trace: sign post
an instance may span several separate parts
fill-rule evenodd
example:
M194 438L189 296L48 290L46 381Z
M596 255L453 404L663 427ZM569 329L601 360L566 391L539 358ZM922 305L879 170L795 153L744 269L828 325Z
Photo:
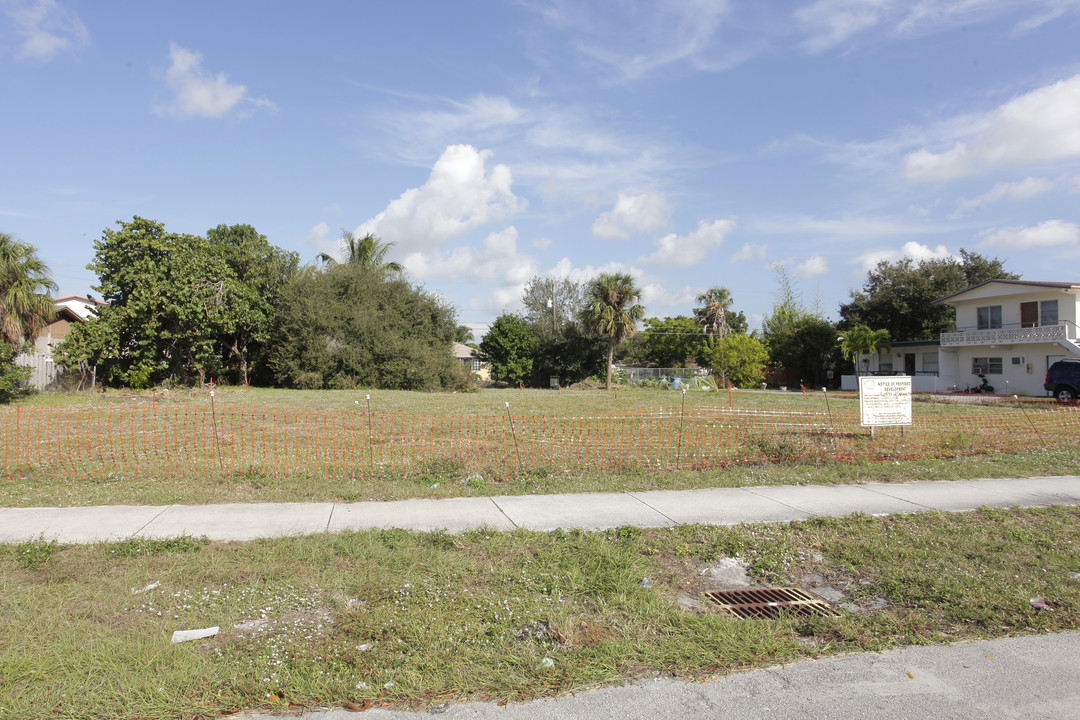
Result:
M911 376L871 377L859 377L860 425L872 428L880 426L910 426L912 422Z

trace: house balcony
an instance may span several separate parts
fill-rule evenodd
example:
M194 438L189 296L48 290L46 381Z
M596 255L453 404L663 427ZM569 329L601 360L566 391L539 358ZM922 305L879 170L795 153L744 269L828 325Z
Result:
M940 333L940 347L985 346L1003 346L1038 343L1077 343L1077 326L1069 321L1053 325L1039 325L1027 327L1009 327L990 329L967 329L959 331Z

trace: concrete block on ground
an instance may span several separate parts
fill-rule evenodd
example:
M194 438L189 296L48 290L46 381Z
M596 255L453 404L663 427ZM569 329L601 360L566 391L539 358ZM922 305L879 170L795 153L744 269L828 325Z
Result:
M180 505L170 506L140 532L141 537L168 538L184 535L205 536L213 540L248 540L260 538L312 534L324 532L330 519L334 503L265 503L243 504L230 504L196 506Z
M0 542L21 542L40 537L65 543L87 543L122 540L132 536L164 510L164 506L93 506L95 507L41 508L0 508Z
M671 520L629 494L623 493L588 493L572 495L503 496L491 498L518 527L536 530L573 529L598 530L627 525L642 527L659 527L673 525Z
M501 530L512 530L514 526L489 498L452 498L448 499L419 499L384 502L364 502L336 505L328 528L329 532L383 528L402 528L426 531L445 530L452 532L459 532L473 528L488 527Z

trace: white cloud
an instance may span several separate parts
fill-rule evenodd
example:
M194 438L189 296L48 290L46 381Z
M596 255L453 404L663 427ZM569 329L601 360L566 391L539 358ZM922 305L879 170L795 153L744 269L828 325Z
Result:
M652 0L621 2L617 13L602 6L570 0L552 0L533 6L556 32L559 41L568 41L578 54L594 64L607 79L619 82L635 81L670 65L684 64L699 70L724 70L744 61L759 49L756 44L738 47L733 38L720 37L724 21L739 7L725 0L705 0L670 2Z
M923 148L910 153L905 158L905 175L912 180L948 180L977 174L998 168L1029 166L1080 157L1080 74L1038 89L1013 99L978 119L976 130L956 138L952 148L936 152Z
M696 302L697 296L701 294L701 290L686 285L680 290L670 292L665 284L657 283L650 283L642 286L642 304L646 306L650 316L659 316L659 311L655 308L683 308Z
M613 261L600 266L587 265L581 268L575 267L569 258L564 257L554 265L548 274L558 280L565 279L579 283L586 283L601 274L610 273L625 273L631 275L638 283L645 274L643 270L635 266Z
M612 210L603 212L592 225L592 233L596 238L627 238L631 234L642 233L661 228L667 221L672 209L663 192L632 195L619 194Z
M908 241L899 250L883 249L875 250L864 253L852 259L848 263L859 265L861 272L869 272L882 260L893 262L908 256L916 261L954 257L944 245L939 245L935 248L913 241Z
M201 67L202 53L186 49L173 42L170 46L171 65L165 73L165 83L174 95L172 102L165 106L161 106L156 110L178 117L202 117L213 118L225 116L236 109L238 116L244 116L257 109L276 109L276 104L265 98L252 98L244 85L229 83L224 73L212 75Z
M3 9L11 19L16 32L22 39L22 44L18 51L19 58L43 61L48 61L61 51L78 51L90 43L89 33L77 15L53 0L3 0Z
M656 243L658 249L647 257L639 258L638 262L645 264L656 264L677 267L686 267L701 263L712 249L720 246L725 238L735 227L735 221L730 219L711 221L701 220L697 229L685 236L679 236L673 233L660 238Z
M398 249L407 252L416 252L435 247L451 238L489 223L502 220L525 208L526 202L513 194L511 170L507 165L496 165L489 170L485 164L492 155L490 150L480 150L468 145L453 145L446 148L434 165L425 185L407 190L389 204L386 209L357 228L356 234L376 233L385 241L397 243Z
M460 246L446 252L413 252L405 256L402 262L411 274L419 279L440 278L478 282L500 281L507 285L522 286L540 269L534 258L517 254L518 230L511 226L499 232L493 232L485 239L482 247L478 249L466 246Z
M1065 246L1072 246L1080 244L1080 226L1074 223L1060 220L1050 220L1033 227L1014 227L983 231L979 236L983 238L980 244L985 247L997 247L1018 250Z
M1003 0L848 0L818 0L795 10L794 20L805 36L802 45L807 52L818 53L830 50L874 31L894 37L918 37L949 29L969 26L1016 12L1033 13L1017 21L1014 32L1027 32L1068 12L1078 10L1075 0L1029 0L1023 4Z
M749 243L745 243L737 252L733 254L729 260L730 263L734 263L746 261L754 259L763 259L766 255L768 246Z
M553 242L551 238L545 236L531 242L533 247L539 250L545 249L551 246L552 242Z
M329 227L326 222L321 222L311 228L304 240L305 243L314 247L321 253L334 254L339 248L339 240L328 240L329 231Z
M824 257L820 255L814 255L799 263L793 270L793 274L804 279L808 279L828 272L828 264Z
M1022 200L1030 199L1050 191L1065 182L1065 178L1054 179L1035 177L1028 177L1019 181L997 183L990 191L972 199L963 199L958 202L956 214L959 214L991 204L1003 199Z

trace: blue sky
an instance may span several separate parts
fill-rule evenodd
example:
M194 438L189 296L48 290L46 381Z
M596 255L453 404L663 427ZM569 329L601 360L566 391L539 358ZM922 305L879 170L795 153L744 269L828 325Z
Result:
M1027 280L1080 281L1080 0L807 0L803 2L624 1L127 3L69 0L0 0L0 228L38 247L64 294L85 294L97 280L85 267L104 228L137 215L159 220L171 231L201 234L217 224L247 223L309 263L321 251L334 251L342 229L380 234L414 279L457 306L460 321L480 329L502 312L516 310L522 284L537 272L582 280L602 271L626 271L638 278L649 316L689 314L696 295L713 285L726 285L755 328L776 299L776 263L783 264L807 303L832 317L878 258L946 256L965 248L1001 258Z

